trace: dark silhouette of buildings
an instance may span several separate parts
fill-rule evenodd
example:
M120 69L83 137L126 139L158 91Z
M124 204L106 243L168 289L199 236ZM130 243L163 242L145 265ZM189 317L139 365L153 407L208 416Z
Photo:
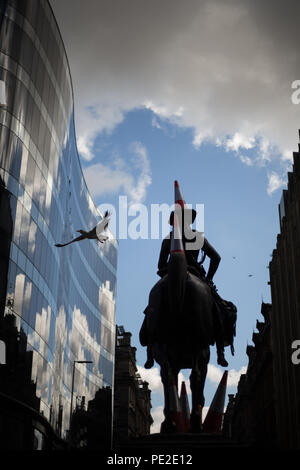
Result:
M86 241L59 249L54 244L70 239L79 227L88 229L94 227L102 217L92 200L85 183L76 146L72 83L65 49L49 0L0 0L0 81L5 90L5 98L0 107L0 335L1 347L6 349L6 364L0 364L0 447L16 449L53 448L67 438L70 424L71 393L75 407L77 397L85 396L86 402L92 403L100 389L113 388L113 371L115 347L115 308L117 243L114 237L100 248L95 241ZM85 364L77 364L74 385L72 388L72 373L74 361L90 361Z
M272 300L272 317L271 324L274 364L274 376L278 441L281 448L300 448L300 365L294 365L291 359L292 353L292 344L294 340L300 339L300 157L299 152L293 152L293 171L288 173L288 189L283 191L279 207L280 233L277 237L277 243L270 264L270 280Z
M136 348L131 346L131 333L125 332L123 327L117 326L116 342L114 396L112 406L112 390L109 386L98 391L94 399L85 406L85 397L81 398L72 417L71 438L71 447L80 450L93 450L108 451L114 446L126 443L132 438L148 435L153 421L150 413L151 405L151 392L148 388L148 383L142 380L137 373L136 360ZM111 425L112 417L113 410L113 430Z
M97 390L95 398L88 403L87 410L85 403L85 397L81 397L80 401L77 405L72 417L71 438L70 440L72 449L81 450L89 450L107 452L111 449L112 443L112 391L111 386Z
M150 413L151 407L151 392L148 388L148 383L142 380L137 373L136 360L136 348L131 345L131 333L124 331L123 327L117 327L115 362L115 385L114 408L114 434L113 439L115 444L123 443L133 437L137 437L146 435L150 433L150 427L153 421Z
M247 372L241 376L238 386L238 390L236 396L230 395L228 404L224 418L223 432L227 436L246 444L264 448L271 448L276 447L276 427L274 393L273 366L273 362L271 338L271 327L270 320L272 308L270 304L262 303L261 312L264 318L263 322L257 321L256 326L258 331L253 333L252 338L254 345L247 345L247 353L249 360Z
M241 376L236 396L230 398L225 417L224 431L236 438L261 447L277 447L281 449L300 449L300 365L292 361L293 350L292 345L295 340L300 340L300 178L300 143L299 151L293 153L293 171L288 173L288 189L283 191L279 209L280 232L277 237L276 248L273 252L270 264L270 280L272 305L262 303L262 311L265 321L256 323L258 332L253 334L253 346L248 346L247 351L249 362L247 373Z

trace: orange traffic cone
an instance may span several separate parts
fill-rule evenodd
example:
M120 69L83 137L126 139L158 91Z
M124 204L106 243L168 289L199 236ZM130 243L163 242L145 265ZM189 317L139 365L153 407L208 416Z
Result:
M183 209L185 208L186 204L184 199L183 198L182 193L180 189L179 184L177 180L176 179L174 183L175 201L175 206L178 204Z
M185 225L185 230L187 230L187 227L193 223L196 217L196 212L194 209L188 208L182 194L178 181L175 180L174 185L174 194L175 210L171 212L170 218L170 222L169 220L170 225L173 225L173 217L175 212L178 217L180 228L184 219ZM191 235L191 229L189 229L185 235L187 234L189 239Z
M170 405L171 417L174 422L175 422L176 426L176 433L180 433L185 432L185 428L183 416L179 398L177 388L175 384L174 378L172 378L172 382L170 390Z
M179 252L184 254L184 249L182 239L181 227L182 217L182 210L185 210L186 205L184 200L179 186L178 181L175 180L174 185L174 190L175 210L173 216L173 231L171 240L171 244L170 253Z
M183 417L185 432L188 432L190 428L190 410L186 389L185 382L183 381L181 386L180 403Z
M181 230L178 218L176 211L175 211L174 215L173 224L173 231L171 239L171 242L170 253L181 253L185 254L183 244Z
M224 407L226 391L228 371L225 371L221 380L219 384L213 399L203 424L203 430L208 433L216 434L220 434L222 429L222 424L224 412Z

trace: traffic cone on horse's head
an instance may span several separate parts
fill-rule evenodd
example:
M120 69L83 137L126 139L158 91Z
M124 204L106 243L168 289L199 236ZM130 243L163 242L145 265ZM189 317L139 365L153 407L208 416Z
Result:
M190 427L190 410L186 389L185 383L183 380L181 387L180 402L183 418L185 432L188 432Z
M203 430L208 433L216 434L220 434L222 430L222 424L224 412L224 407L226 391L228 371L225 371L221 380L219 384L213 399L203 424Z
M182 410L180 405L180 401L178 395L177 387L176 387L174 378L172 378L172 380L170 390L170 413L172 421L176 424L176 433L180 433L185 432L185 427Z

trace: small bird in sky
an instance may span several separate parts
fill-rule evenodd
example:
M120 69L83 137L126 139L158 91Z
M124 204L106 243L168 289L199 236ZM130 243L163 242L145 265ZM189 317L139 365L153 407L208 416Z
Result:
M253 277L253 275L252 274L248 274L248 277Z
M111 214L107 211L106 211L102 220L102 221L89 231L81 230L77 230L81 235L70 241L66 243L62 244L55 244L56 247L63 247L75 242L80 241L86 239L95 239L99 241L100 243L104 243L109 237L103 234L108 227Z
M231 257L234 259L236 259L236 256Z

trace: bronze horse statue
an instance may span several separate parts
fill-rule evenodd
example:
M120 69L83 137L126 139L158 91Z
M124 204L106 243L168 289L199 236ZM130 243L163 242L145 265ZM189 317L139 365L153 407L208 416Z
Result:
M169 433L176 432L176 425L172 418L170 399L174 382L178 393L178 374L181 369L191 369L190 380L190 385L192 393L191 432L200 432L202 428L202 409L204 405L204 388L207 372L207 367L210 357L210 345L215 343L213 317L214 300L210 288L206 282L191 272L188 268L180 233L179 224L174 214L173 238L171 238L171 247L167 273L157 282L150 292L148 306L146 310L145 320L140 332L140 341L143 346L151 345L153 357L160 366L162 380L164 391L164 414L165 418L161 426L161 433Z

